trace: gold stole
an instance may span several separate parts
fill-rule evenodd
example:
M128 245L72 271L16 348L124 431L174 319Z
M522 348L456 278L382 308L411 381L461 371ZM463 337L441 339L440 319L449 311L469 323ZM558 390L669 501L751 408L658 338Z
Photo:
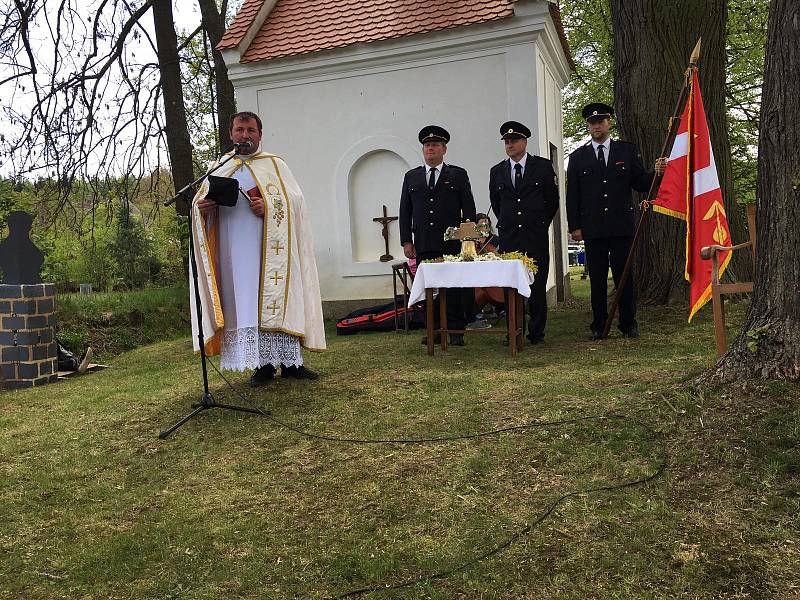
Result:
M265 206L262 249L262 266L259 290L259 328L264 331L285 331L284 322L289 296L289 287L291 274L291 206L277 162L274 157L270 156L270 164L259 169L262 178L254 176L263 198Z
M296 334L284 328L284 320L287 308L291 273L291 205L274 155L260 153L242 160L237 157L233 159L233 169L226 175L230 176L242 166L249 169L264 201L263 231L259 291L259 329L263 331L283 331ZM192 210L197 210L195 214L196 226L205 256L198 256L198 262L204 262L205 275L208 279L215 324L218 328L215 333L206 343L206 351L209 356L220 354L223 318L218 290L215 265L218 249L218 222L215 218L212 224L193 205ZM257 171L253 169L252 161L266 159L270 162L259 163ZM208 183L204 182L198 197L207 192Z

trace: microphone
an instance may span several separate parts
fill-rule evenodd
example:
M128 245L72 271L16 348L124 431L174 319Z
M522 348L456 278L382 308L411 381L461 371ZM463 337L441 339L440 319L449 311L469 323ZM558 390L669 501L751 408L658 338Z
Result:
M250 151L253 147L252 142L248 141L236 143L232 144L234 149L237 153L241 153L243 151Z

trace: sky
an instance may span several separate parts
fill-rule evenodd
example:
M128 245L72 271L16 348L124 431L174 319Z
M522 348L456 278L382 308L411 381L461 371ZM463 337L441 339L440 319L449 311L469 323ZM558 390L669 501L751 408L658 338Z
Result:
M0 86L0 129L0 134L11 139L21 128L12 123L4 109L10 106L21 115L29 114L33 105L30 81L19 81L19 87L12 82ZM41 69L38 77L40 81L46 80L52 70L52 59L47 59L52 56L54 49L51 33L44 17L54 14L61 0L44 0L46 9L39 13L35 26L31 32L31 42ZM81 55L82 41L90 35L92 25L86 17L95 14L101 0L67 0L78 15L83 18L73 32L62 34L60 46L69 50L69 56L76 62L84 60L85 50ZM142 64L157 61L150 42L155 40L152 14L148 13L138 22L148 35L128 36L124 49L125 55L135 57L136 62ZM201 19L199 7L195 1L181 1L173 0L173 10L177 33L190 33L198 27ZM0 156L0 176L6 177L15 175L15 163L4 156ZM0 82L12 73L8 63L0 59ZM241 0L231 0L231 7L235 8L241 5ZM134 8L142 0L127 0ZM27 64L27 57L23 56L21 62ZM36 150L31 150L32 155L36 157ZM114 101L112 96L107 101ZM55 26L50 22L49 27Z

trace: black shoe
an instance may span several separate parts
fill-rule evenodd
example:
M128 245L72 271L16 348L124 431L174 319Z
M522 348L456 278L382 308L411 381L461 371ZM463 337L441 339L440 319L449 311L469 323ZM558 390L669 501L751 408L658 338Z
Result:
M640 338L640 333L637 325L633 325L625 329L621 329L622 333L623 333L624 337L631 338Z
M249 385L252 387L258 387L266 384L273 380L276 370L274 366L270 365L265 365L260 367L254 372L249 381Z
M281 368L281 377L286 378L290 378L310 380L315 380L319 378L318 374L301 365L300 367L294 366L287 367L283 366Z
M450 345L455 346L465 346L464 336L463 334L450 334Z
M435 334L434 339L434 344L440 344L441 340L441 338L440 334ZM428 341L427 336L424 336L421 341L422 346L423 345L427 345Z
M595 330L593 329L589 337L589 339L593 341L602 340L603 338L603 332L599 330Z
M544 336L542 335L538 336L526 335L526 337L531 345L535 345L544 343Z

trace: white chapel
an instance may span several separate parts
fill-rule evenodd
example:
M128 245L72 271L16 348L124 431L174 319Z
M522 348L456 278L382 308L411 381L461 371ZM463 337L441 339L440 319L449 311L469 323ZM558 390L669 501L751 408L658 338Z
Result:
M387 206L388 216L397 216L404 172L423 163L417 133L426 125L439 124L452 134L445 162L468 169L478 212L489 212L488 179L490 167L506 157L498 128L507 120L521 121L532 130L528 152L553 159L561 188L561 210L551 229L551 267L548 288L553 300L563 298L567 263L566 215L564 205L561 93L573 68L557 5L547 0L246 0L219 45L236 91L237 109L255 111L264 121L263 149L285 158L304 191L312 226L323 301L391 298L392 264L403 260L397 220L389 225L389 251L394 261L380 262L386 251L381 224L374 221Z

